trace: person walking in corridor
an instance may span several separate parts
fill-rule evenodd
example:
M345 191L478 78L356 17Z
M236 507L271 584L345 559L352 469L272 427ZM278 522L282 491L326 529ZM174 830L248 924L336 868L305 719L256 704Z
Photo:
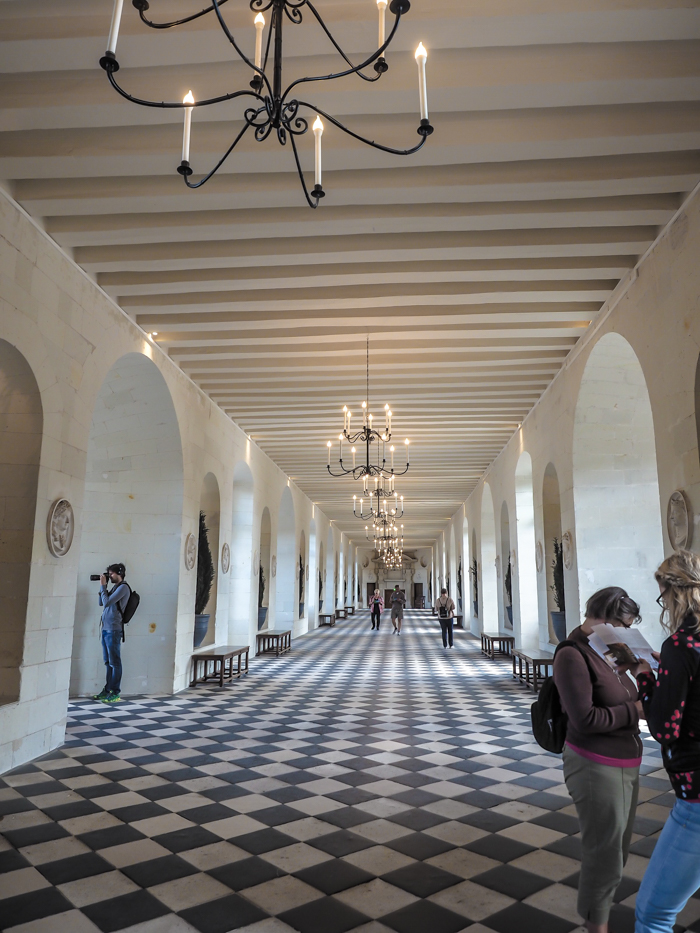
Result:
M392 606L391 617L393 628L393 633L400 635L403 618L403 611L406 604L406 596L400 589L399 584L396 584L392 594Z
M677 799L658 839L636 899L636 933L672 933L677 916L700 885L700 556L687 550L678 550L661 564L655 575L660 589L661 623L668 635L661 648L656 678L646 660L634 669L650 733L661 745L664 764Z
M382 612L384 607L382 597L379 589L375 589L374 593L370 601L372 628L372 630L379 630Z
M93 698L109 703L118 702L120 695L122 674L121 645L123 638L123 616L130 594L130 588L124 581L127 570L122 562L110 565L100 577L99 605L103 607L100 630L100 638L106 670L106 682L101 692ZM113 585L112 590L107 589L108 579Z
M447 594L447 590L443 588L439 597L435 604L436 611L441 625L443 645L445 649L448 647L453 648L453 627L455 608L455 604L451 597Z
M587 602L584 623L570 633L565 644L556 651L554 662L554 679L564 711L568 718L563 758L563 772L567 788L575 804L581 831L581 868L578 890L578 910L589 933L609 933L608 918L628 855L637 804L642 747L638 722L644 715L636 686L625 670L616 671L590 646L588 639L595 625L603 623L628 627L641 618L638 604L620 587L608 587L595 593Z

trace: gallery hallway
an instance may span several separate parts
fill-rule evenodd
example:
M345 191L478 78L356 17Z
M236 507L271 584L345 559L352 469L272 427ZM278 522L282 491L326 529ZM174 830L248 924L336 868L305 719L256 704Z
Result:
M325 933L360 930L364 933L481 933L565 933L579 929L575 906L578 860L577 822L562 782L560 758L541 753L529 731L530 692L510 680L508 662L483 659L477 639L459 631L453 652L442 649L437 622L429 613L408 612L403 635L393 637L387 615L379 633L372 632L366 613L295 641L290 656L253 661L248 677L223 689L202 687L164 698L127 699L114 707L84 700L71 706L66 745L0 779L0 926L11 933L49 933L128 930L132 933L226 933L230 931ZM632 930L634 894L673 798L654 743L648 739L633 849L612 918L614 933ZM691 899L678 929L700 930L700 899Z

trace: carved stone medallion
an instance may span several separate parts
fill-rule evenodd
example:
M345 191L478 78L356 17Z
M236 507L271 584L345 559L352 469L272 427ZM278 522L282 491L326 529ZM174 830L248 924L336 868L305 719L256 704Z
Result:
M277 558L274 554L271 559L271 575L274 579L276 577L277 569Z
M221 557L221 565L223 574L225 574L229 571L230 565L230 548L228 543L224 543L222 548Z
M572 533L570 531L566 531L562 536L562 548L564 565L567 570L571 569L573 565L574 550Z
M535 555L536 561L536 569L538 573L543 571L544 563L544 554L542 542L538 540L536 543Z
M667 509L667 529L670 542L674 550L688 548L692 542L693 520L691 508L685 493L681 490L676 490L670 496Z
M184 554L185 566L188 571L192 570L195 566L197 553L197 541L194 534L190 533L186 536Z
M72 505L68 500L62 498L56 500L50 508L47 520L47 542L50 553L55 557L62 557L67 554L72 544L75 527L75 520Z

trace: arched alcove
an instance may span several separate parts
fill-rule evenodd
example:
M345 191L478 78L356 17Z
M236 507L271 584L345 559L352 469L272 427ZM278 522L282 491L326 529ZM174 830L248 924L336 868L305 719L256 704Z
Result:
M217 641L217 607L219 572L220 505L220 495L218 482L214 474L210 472L204 476L200 492L200 513L204 513L204 519L208 534L208 538L214 566L214 578L208 602L203 610L203 614L208 614L210 618L205 637L201 643L202 647L213 644ZM198 561L200 553L198 550Z
M123 562L127 569L127 580L141 596L140 610L128 626L122 652L124 670L122 693L172 693L180 568L182 563L183 458L177 417L167 384L157 366L146 356L132 352L119 359L108 372L96 399L89 433L71 672L71 693L82 695L96 693L106 682L99 638L98 584L89 582L89 575L100 572L110 563Z
M560 490L557 473L554 466L550 461L545 470L543 480L543 496L544 554L549 639L552 644L556 644L559 639L555 633L552 617L552 612L565 611L565 607L558 605L556 595L558 591L555 585L555 548L561 545L562 534Z
M296 545L296 525L293 498L289 487L285 487L282 494L278 515L277 544L277 567L275 595L275 627L290 627L298 616L297 593L298 555Z
M457 577L457 554L455 532L453 522L450 526L448 566L448 579L450 596L453 598L456 605L458 596L456 583Z
M528 648L537 646L539 639L539 619L536 556L536 548L532 470L532 462L529 453L524 451L520 456L515 470L515 482L517 562L514 573L517 584L514 588L514 598L517 602L516 623L516 639L518 644Z
M257 577L258 581L258 616L257 627L259 631L269 627L269 616L270 596L272 583L271 568L271 519L269 509L265 507L261 516L259 562Z
M306 536L303 528L300 534L299 557L297 562L298 578L298 600L299 604L298 608L299 618L303 620L305 613L308 596L306 582L307 555L306 548Z
M324 570L323 589L324 587L324 607L326 612L333 612L336 606L336 566L335 545L332 525L328 530L326 552L326 562Z
M493 499L490 485L486 482L483 487L481 513L481 624L480 631L493 632L499 631L498 600L498 584L495 561L497 555L495 521Z
M312 630L316 627L318 598L319 598L317 581L319 561L316 522L313 517L310 523L309 532L308 569L306 584L306 592L308 624L308 630Z
M659 643L658 612L654 602L659 592L652 573L663 558L663 539L653 418L646 382L639 362L630 344L620 334L608 333L601 338L591 352L584 370L575 412L573 447L573 486L576 523L576 555L582 606L593 592L607 585L623 586L641 606L646 637Z
M326 567L324 559L324 546L322 540L319 544L318 564L317 575L318 579L317 584L318 612L321 612L327 601L325 597L325 591L324 576Z
M5 340L0 340L0 690L0 705L18 700L24 649L29 587L37 501L37 494L43 427L43 411L38 385L29 364L19 351Z
M465 517L463 525L462 548L461 569L462 591L462 611L466 620L472 616L470 575L469 572L471 564L471 553L469 525Z
M252 567L253 546L254 494L254 481L252 473L247 463L240 461L234 466L232 507L231 584L229 611L229 643L234 645L251 644L252 590L253 573L257 574L260 570Z
M500 536L501 596L504 608L503 617L504 629L513 631L513 607L512 588L513 572L510 553L510 518L507 504L504 500L501 507L500 530Z
M480 612L479 570L478 561L478 555L476 529L472 529L469 572L471 599L472 630L476 631L478 627L478 620Z

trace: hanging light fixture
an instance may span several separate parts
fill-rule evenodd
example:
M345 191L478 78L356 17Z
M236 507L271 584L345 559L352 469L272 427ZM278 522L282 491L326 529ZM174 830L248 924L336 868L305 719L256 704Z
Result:
M396 17L387 37L386 32L386 11L388 0L377 0L379 23L378 49L356 66L337 42L310 0L249 0L250 9L254 12L255 44L252 59L242 50L220 11L229 0L212 0L211 5L195 14L165 23L154 22L145 17L150 5L148 0L131 0L145 26L159 30L183 26L213 11L227 40L253 74L250 87L196 101L190 90L181 103L148 100L131 95L116 82L115 75L120 69L116 50L124 0L114 0L113 13L106 51L100 62L112 86L123 98L141 106L184 110L182 159L177 169L188 188L200 188L218 171L247 132L252 129L255 141L264 142L274 131L281 146L289 141L304 194L310 207L316 208L325 194L322 185L322 139L324 128L322 117L330 124L354 139L381 151L397 155L410 155L421 149L433 129L429 121L426 72L427 52L421 41L416 51L420 108L419 143L407 149L398 149L378 143L359 134L319 107L294 95L295 89L301 85L355 75L368 82L376 82L389 68L384 55L395 36L401 19L410 9L410 0L391 0L389 10ZM193 171L190 165L190 138L193 109L239 99L249 99L242 115L243 125L227 150L212 169L196 182L189 181ZM294 25L301 25L304 7L310 12L343 60L341 70L328 74L297 78L285 86L283 82L283 25L285 18ZM316 116L312 129L315 140L315 184L310 192L301 167L296 138L307 133L310 123L304 113ZM265 15L270 10L270 27L264 44ZM372 65L374 76L364 73Z
M383 430L374 428L374 418L369 409L369 339L368 335L366 358L366 400L362 402L362 427L354 432L352 426L352 413L347 406L343 406L344 424L343 430L339 435L339 458L335 473L331 466L332 441L327 442L328 459L327 468L332 477L350 476L363 482L363 493L360 499L359 514L357 510L357 495L353 497L354 514L364 520L368 518L379 518L383 509L393 501L393 507L403 515L403 496L399 497L395 489L395 477L406 473L409 468L409 438L405 439L406 464L402 470L395 467L395 446L391 445L393 413L387 403L384 407L385 424ZM352 458L352 468L343 462L343 441L349 444ZM361 460L358 464L358 451L356 445L362 445ZM368 504L366 512L365 498Z

